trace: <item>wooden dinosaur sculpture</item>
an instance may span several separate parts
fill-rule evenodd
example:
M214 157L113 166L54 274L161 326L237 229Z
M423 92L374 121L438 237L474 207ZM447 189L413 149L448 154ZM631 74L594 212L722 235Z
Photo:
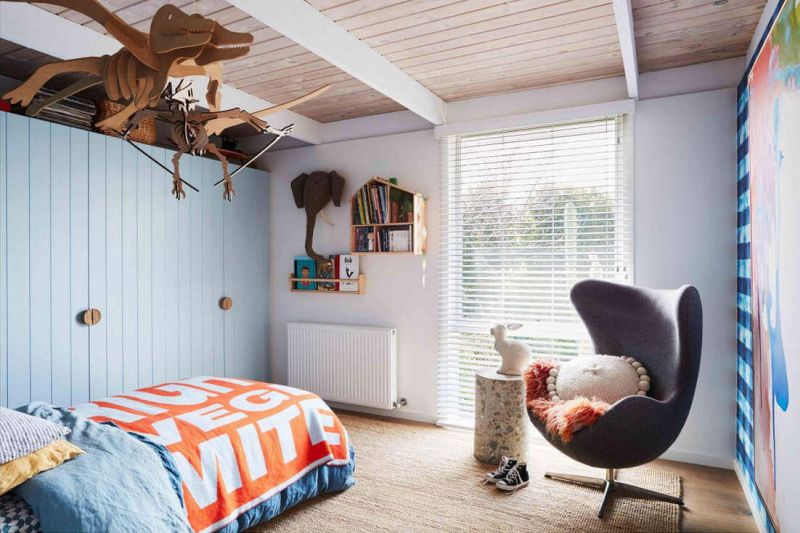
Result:
M201 155L208 151L221 162L223 174L223 198L230 201L235 194L232 177L229 172L227 158L208 137L213 134L218 134L228 128L243 124L247 124L260 133L271 134L275 136L267 148L273 145L277 140L293 131L293 124L279 130L271 127L263 118L273 113L287 109L306 101L328 90L330 86L324 86L310 93L290 101L264 109L252 114L239 108L220 111L204 111L195 109L197 103L190 84L184 84L183 79L174 89L170 82L162 95L168 106L168 110L160 110L146 109L139 112L132 118L129 130L146 115L155 115L158 119L171 124L169 139L178 149L172 158L173 168L173 185L172 194L179 200L186 197L180 173L179 161L182 155L186 153ZM267 150L263 148L260 153L252 158L244 166L248 165Z
M92 76L72 84L27 112L33 116L46 106L88 87L103 83L109 99L126 103L125 108L95 125L101 129L122 132L134 113L158 102L170 76L181 77L196 75L208 76L210 80L206 97L209 108L214 111L219 108L223 61L235 59L247 55L254 38L251 34L229 31L214 21L199 15L188 15L170 3L158 9L152 21L149 33L144 33L130 26L96 0L48 0L47 3L78 11L99 23L124 46L121 50L110 56L78 58L42 65L20 86L5 94L3 98L27 107L40 88L56 75L71 72L83 72Z

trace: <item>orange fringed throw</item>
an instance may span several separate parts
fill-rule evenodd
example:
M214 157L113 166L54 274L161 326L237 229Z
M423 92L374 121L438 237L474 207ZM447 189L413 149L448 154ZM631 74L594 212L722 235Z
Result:
M566 401L552 402L548 395L546 379L549 375L550 370L556 366L554 362L549 360L535 360L525 372L526 390L526 404L529 410L544 423L548 433L558 435L565 444L571 440L575 432L593 423L606 412L609 406L606 402L584 398L576 398Z

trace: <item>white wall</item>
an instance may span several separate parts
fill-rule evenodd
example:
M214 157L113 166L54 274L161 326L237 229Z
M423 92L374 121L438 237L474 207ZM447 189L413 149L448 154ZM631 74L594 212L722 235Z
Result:
M430 130L279 151L269 156L272 183L271 318L272 377L280 382L286 375L285 322L298 320L394 326L399 328L399 393L408 399L409 407L392 414L431 421L436 417L436 404L439 148ZM687 283L696 285L702 295L705 313L704 351L696 397L687 426L668 456L672 458L731 468L734 453L735 345L735 164L735 90L727 89L640 101L636 107L634 134L636 222L635 260L637 284L668 289ZM303 254L304 222L302 211L293 206L288 182L300 172L334 168L348 179L347 197L371 175L397 176L403 184L430 196L430 237L428 254L424 258L376 256L362 258L367 280L367 295L358 297L338 295L289 293L286 278L290 272L293 256ZM325 254L348 250L347 209L330 207L328 211L338 224L332 229L318 221L317 251ZM594 94L579 102L576 91L568 91L576 104L591 103Z
M286 382L286 322L298 320L324 323L389 326L398 328L398 395L408 399L408 407L402 409L402 416L430 422L435 421L437 374L438 205L440 163L438 142L434 139L432 129L423 131L313 146L275 152L268 157L272 183L270 241L272 245L270 261L271 281L271 358L272 380ZM361 256L361 270L366 276L366 295L360 296L343 294L291 293L287 282L295 256L304 255L305 219L304 211L295 207L290 190L290 181L301 173L316 170L335 170L347 180L342 207L327 206L325 211L336 226L331 228L318 218L315 233L315 252L325 255L349 251L349 201L352 194L372 176L397 177L401 185L418 191L429 198L428 254L424 256L390 255Z
M736 257L736 92L734 88L641 101L635 113L635 278L638 285L662 288L676 287L686 283L695 285L700 292L704 310L703 352L699 380L691 413L684 430L671 451L672 458L730 468L734 457L736 357L735 317Z

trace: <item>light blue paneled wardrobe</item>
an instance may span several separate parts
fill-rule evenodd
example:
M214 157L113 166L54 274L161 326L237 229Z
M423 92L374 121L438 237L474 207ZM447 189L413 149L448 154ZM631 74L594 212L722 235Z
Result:
M266 380L268 363L268 175L248 168L235 177L236 196L231 204L223 200L221 187L212 187L222 174L217 160L185 156L181 159L182 177L200 189L200 194L186 188L187 198L179 202L170 195L171 176L120 139L0 112L0 377L0 405L15 407L37 399L67 406L174 379L199 375L224 375ZM171 151L155 147L139 145L171 169ZM101 310L102 320L94 326L83 325L82 313L91 307ZM233 298L233 308L223 312L218 303L224 295Z

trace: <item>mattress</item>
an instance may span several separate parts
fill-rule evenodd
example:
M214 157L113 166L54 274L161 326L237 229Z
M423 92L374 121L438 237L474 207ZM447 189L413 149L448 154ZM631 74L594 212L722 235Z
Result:
M354 454L346 429L326 404L316 396L300 389L248 380L214 377L199 377L149 387L65 409L36 402L19 410L69 426L72 431L66 438L88 453L31 479L0 500L0 531L137 531L218 531L233 533L265 521L318 494L343 490L354 484Z

